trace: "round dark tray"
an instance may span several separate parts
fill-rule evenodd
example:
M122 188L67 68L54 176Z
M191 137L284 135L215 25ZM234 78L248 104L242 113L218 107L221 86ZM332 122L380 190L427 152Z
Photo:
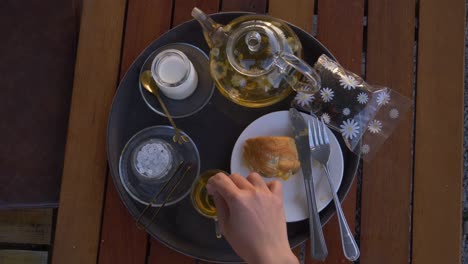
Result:
M151 111L144 102L138 88L139 73L141 67L148 56L156 49L169 43L180 42L188 43L198 47L208 54L209 49L203 37L201 28L197 22L192 20L178 26L151 43L139 56L133 63L121 82L115 95L109 119L107 135L107 148L109 165L114 183L123 202L133 217L137 218L144 207L129 196L125 191L120 181L118 173L118 165L119 157L126 142L137 132L147 127L155 125L169 125L167 119ZM293 95L279 103L269 107L254 109L247 108L236 105L225 98L216 90L210 101L201 111L189 117L176 120L178 126L183 130L193 139L199 150L201 161L201 171L209 169L218 169L229 171L230 165L230 157L234 144L244 128L257 118L270 112L288 109ZM241 260L224 239L216 239L213 221L198 214L192 206L188 196L180 202L163 209L155 222L147 230L151 235L169 247L182 253L203 260L215 262L240 262ZM339 199L343 200L349 190L359 163L359 158L346 147L340 135L337 134L344 156L345 168L342 182L338 192ZM324 46L309 34L296 27L292 26L302 43L304 51L304 59L312 65L322 53L335 58ZM308 220L287 224L290 245L294 247L308 239ZM215 21L224 24L245 13L219 13L212 16ZM331 217L335 210L332 202L320 214L322 224L326 223ZM148 221L148 212L142 222Z

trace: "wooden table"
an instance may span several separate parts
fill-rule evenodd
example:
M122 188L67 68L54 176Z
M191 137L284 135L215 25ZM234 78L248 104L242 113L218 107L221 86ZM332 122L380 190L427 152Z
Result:
M463 143L463 85L465 1L408 0L191 0L83 0L80 33L63 177L53 253L52 263L197 263L192 259L167 248L135 227L134 221L124 207L107 172L105 147L107 119L112 98L118 83L132 62L149 43L171 28L190 19L191 8L196 5L208 13L223 11L247 11L270 14L293 23L314 35L329 48L343 66L364 77L369 83L386 85L412 99L415 106L371 163L364 163L343 206L351 227L360 227L355 230L361 249L360 263L459 263L461 247L461 198ZM335 216L324 228L329 252L327 263L344 263ZM314 263L306 251L305 263ZM295 250L298 255L305 250L299 248Z

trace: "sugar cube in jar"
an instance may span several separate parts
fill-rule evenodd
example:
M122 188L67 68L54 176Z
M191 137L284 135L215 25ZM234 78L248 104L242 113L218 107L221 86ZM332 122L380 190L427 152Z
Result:
M165 141L158 139L151 139L144 142L134 150L132 160L132 166L134 171L139 179L144 182L150 182L163 181L167 180L167 177L174 168L174 152L171 146Z

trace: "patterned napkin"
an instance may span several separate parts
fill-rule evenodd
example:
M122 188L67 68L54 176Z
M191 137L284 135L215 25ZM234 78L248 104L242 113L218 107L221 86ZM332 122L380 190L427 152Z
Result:
M361 154L363 158L369 162L380 146L391 134L403 116L413 104L410 99L386 87L378 87L369 85L357 75L345 69L340 65L325 55L321 55L314 67L321 77L321 89L315 94L298 93L293 101L293 105L297 108L310 113L324 120L329 127L341 133L349 149L357 154Z

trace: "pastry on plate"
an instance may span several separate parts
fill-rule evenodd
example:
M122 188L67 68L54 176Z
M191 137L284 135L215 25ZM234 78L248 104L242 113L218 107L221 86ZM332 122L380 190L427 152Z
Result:
M266 137L256 137L245 140L243 156L246 163L249 168L265 177L271 178L274 177L286 180L291 176L297 172L300 167L300 163L298 159L298 155L295 143L293 138L284 136L270 136Z

